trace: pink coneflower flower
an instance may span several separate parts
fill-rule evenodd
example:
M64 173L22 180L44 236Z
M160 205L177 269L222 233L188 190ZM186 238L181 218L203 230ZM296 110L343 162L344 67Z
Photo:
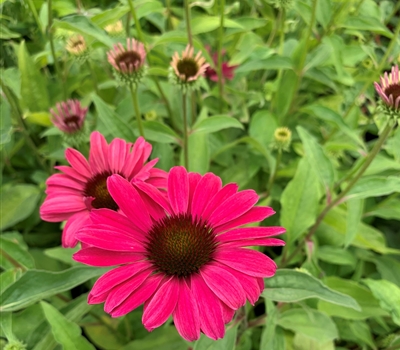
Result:
M275 262L261 252L246 247L251 246L284 246L284 241L269 237L285 232L283 227L239 227L262 220L275 213L270 207L254 207L259 198L253 190L237 191L238 185L231 183L223 187L219 177L211 173L202 176L197 173L189 173L182 167L173 167L168 175L167 198L153 186L137 181L132 185L119 175L110 176L107 181L108 190L122 214L105 208L91 212L92 224L84 227L77 234L78 239L88 245L74 255L75 260L92 266L104 266L123 265L108 272L98 279L88 297L88 303L93 304L105 302L105 311L116 317L125 315L144 303L142 322L147 330L151 331L160 326L172 315L176 328L183 338L189 341L198 339L201 331L213 339L223 338L225 330L224 325L232 320L235 311L248 301L254 305L264 288L263 278L274 276L276 269Z
M144 74L144 66L146 55L146 51L144 45L132 38L127 38L127 43L126 48L120 43L114 45L114 48L107 53L108 61L113 67L117 76L121 81L126 82L138 84L142 78Z
M57 103L55 108L50 109L52 116L51 120L56 127L65 133L69 134L73 134L82 130L86 116L88 108L83 108L78 100L70 100L69 101Z
M233 66L229 65L227 61L223 61L222 64L222 79L225 83L225 79L230 80L232 80L234 76L234 70L238 67L237 65L233 65ZM218 82L218 74L216 70L210 66L206 68L205 75L208 79L209 79L215 82ZM214 67L218 67L218 54L213 52L212 57L214 63ZM223 50L222 55L226 54L225 53L225 50ZM210 51L208 47L208 51Z
M116 138L108 145L103 135L98 132L92 132L90 139L90 146L89 163L81 153L69 147L66 151L66 158L71 166L56 166L62 173L52 175L47 181L46 198L40 209L41 219L52 222L59 222L67 220L62 236L62 243L64 247L73 247L77 244L76 233L82 226L90 222L89 214L92 209L107 208L115 211L119 210L119 206L113 199L107 189L106 182L109 176L117 174L129 181L136 179L158 187L166 187L166 173L162 170L153 168L158 158L146 163L152 148L142 137L138 138L134 144L128 143L121 139Z
M399 69L398 65L392 67L391 71L388 75L386 71L384 76L380 78L382 84L374 83L377 92L386 106L396 111L400 109L400 78Z

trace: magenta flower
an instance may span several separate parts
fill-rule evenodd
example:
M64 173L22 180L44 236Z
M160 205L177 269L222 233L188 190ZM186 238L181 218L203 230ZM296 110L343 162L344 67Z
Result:
M67 100L69 101L58 103L56 105L56 109L50 109L52 116L51 120L56 127L62 131L68 134L73 134L81 130L82 130L88 108L83 108L78 100Z
M89 295L88 302L94 304L105 302L105 311L116 317L125 315L144 303L142 322L147 330L151 331L160 326L172 315L176 327L181 336L190 342L198 339L201 331L212 339L223 338L225 331L225 324L231 321L235 311L248 301L254 305L264 288L264 278L273 276L277 268L275 262L261 252L246 248L250 246L282 246L285 242L269 237L286 232L282 227L239 227L263 219L275 213L270 207L254 207L259 198L253 190L237 191L238 185L231 183L223 187L219 177L211 173L202 176L197 173L189 173L182 167L173 167L168 176L167 197L153 186L140 181L133 181L134 186L119 175L110 176L107 181L108 190L122 213L104 209L91 211L92 224L83 227L77 234L78 239L83 242L83 248L74 255L74 259L85 264L96 266L122 265L99 277Z
M109 63L113 66L115 70L125 74L132 74L138 71L144 65L146 56L146 52L143 44L139 42L132 38L127 38L127 45L126 49L121 43L116 44L113 49L108 52L107 55Z
M398 65L392 67L391 72L389 75L385 72L384 76L380 78L382 84L374 83L376 91L379 95L384 103L389 107L397 111L400 107L400 78L399 69Z
M237 65L230 66L227 61L223 61L222 64L222 81L225 82L225 79L230 80L232 80L234 76L234 70L239 66ZM205 76L209 79L215 82L218 82L218 74L216 70L212 67L208 66L205 72ZM213 52L212 57L214 63L214 67L218 67L218 54ZM210 53L210 50L208 46L207 49ZM223 50L222 54L224 55L225 51Z
M92 209L107 208L115 211L119 210L119 206L108 193L106 182L108 177L116 173L128 181L139 180L158 187L166 187L166 173L162 170L153 168L158 158L146 163L152 149L151 145L140 136L134 144L128 143L121 139L116 138L108 145L103 135L98 132L92 132L90 139L90 146L89 163L81 153L69 147L66 151L66 158L71 166L56 166L62 173L55 174L49 177L47 181L46 198L40 209L40 215L43 220L51 222L59 222L67 220L62 236L62 243L64 247L73 247L77 244L76 233L81 227L90 222L89 214Z

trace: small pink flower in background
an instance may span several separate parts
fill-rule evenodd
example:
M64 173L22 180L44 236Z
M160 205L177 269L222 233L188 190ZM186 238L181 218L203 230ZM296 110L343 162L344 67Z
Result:
M162 170L153 168L158 159L146 163L153 147L140 136L134 144L128 143L121 139L116 138L108 145L103 135L98 132L92 132L90 139L90 146L89 163L81 153L69 147L66 151L66 158L71 166L56 166L62 173L51 175L47 181L46 198L40 209L41 218L46 221L53 222L59 222L67 220L62 236L62 243L64 247L73 247L77 244L76 233L82 226L90 222L89 214L92 209L107 208L118 211L119 207L108 192L106 182L108 177L117 173L128 181L135 179L143 181L149 184L163 188L166 188L166 173Z
M194 57L194 48L188 44L185 49L182 53L182 59L176 51L172 58L171 66L176 75L181 81L186 82L191 82L196 80L205 73L206 68L208 67L208 63L205 63L205 59L200 50Z
M284 241L270 237L286 232L282 227L240 227L247 224L260 221L274 214L271 207L255 207L259 196L252 190L237 191L238 186L232 182L223 187L221 179L210 172L202 176L197 173L188 172L182 167L173 167L168 175L167 196L145 182L134 181L133 185L119 175L110 176L107 181L108 190L122 214L105 208L90 212L92 223L82 228L77 235L84 247L73 256L76 261L93 266L107 266L122 265L106 273L98 279L89 295L88 302L94 304L105 302L105 311L116 317L125 315L144 303L142 322L147 330L151 331L160 326L172 315L177 330L184 339L191 341L198 339L201 331L212 339L223 338L225 331L225 324L231 321L236 310L245 304L247 300L254 305L264 288L264 278L274 276L277 267L274 261L261 252L246 248L250 246L282 246Z
M57 103L55 108L50 109L52 116L51 120L56 127L62 131L68 134L72 134L82 130L86 116L88 108L83 108L78 100L67 100L69 101Z
M398 65L392 67L391 71L388 75L386 71L384 75L380 80L381 84L375 82L374 84L377 92L386 106L396 110L400 109L400 78L399 69Z
M234 71L238 66L236 65L230 66L227 61L223 61L222 64L222 79L224 83L225 79L229 80L232 80L234 76ZM210 66L206 69L205 74L205 76L211 80L215 82L218 82L218 74L216 70L212 67ZM212 58L214 63L214 67L218 67L218 55L215 51L215 53L212 53ZM211 54L209 46L207 47L207 49ZM225 50L223 50L222 55L226 54L225 53Z
M132 74L140 70L140 68L144 65L146 56L146 52L143 44L139 42L132 38L127 38L127 43L126 48L120 43L114 45L114 48L107 53L108 61L112 65L115 70L125 74Z

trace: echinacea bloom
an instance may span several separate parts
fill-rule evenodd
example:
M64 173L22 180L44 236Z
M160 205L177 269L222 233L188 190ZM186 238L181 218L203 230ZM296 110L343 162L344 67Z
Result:
M222 80L224 83L225 79L229 80L232 80L234 76L234 70L239 66L235 65L229 65L229 63L223 60L222 65ZM205 76L209 79L215 82L218 82L218 74L216 70L210 66L208 66L205 72ZM214 67L218 67L218 54L213 52L212 56ZM223 49L222 56L223 54L224 56L225 52ZM210 51L209 48L208 51Z
M83 36L79 34L75 34L77 35L72 35L68 40L66 44L66 50L71 54L75 56L82 56L86 54L88 49L86 43L86 42Z
M262 220L275 213L270 207L255 207L259 197L254 190L237 191L238 186L232 182L223 187L221 179L210 172L202 176L197 173L187 172L185 168L178 166L171 169L167 177L167 197L154 187L140 181L134 181L133 185L119 175L110 176L107 181L108 190L121 213L105 209L91 211L91 224L84 227L77 234L78 239L83 242L83 248L74 255L75 261L94 266L108 266L121 265L100 277L89 294L88 303L93 304L105 302L105 311L116 317L125 315L144 303L142 322L147 330L151 331L160 326L172 315L175 326L182 337L189 341L198 339L201 331L212 339L223 338L225 331L225 324L231 321L236 310L245 304L247 299L253 306L264 288L264 278L274 276L277 267L273 260L261 252L246 247L253 246L282 246L285 242L269 237L286 232L283 227L240 227L247 224Z
M126 48L120 43L114 45L113 49L107 53L108 61L112 66L117 76L121 81L125 82L138 84L142 78L144 74L144 67L146 55L146 51L143 43L139 42L132 38L127 38L127 44Z
M200 50L194 57L194 48L188 44L182 54L181 58L177 52L175 52L172 58L170 72L170 77L171 81L179 86L184 89L192 88L193 89L197 89L196 81L197 81L199 77L203 76L209 64L205 62L205 60Z
M386 71L383 77L382 75L380 79L381 85L375 82L374 84L377 92L386 106L396 111L400 109L400 78L399 69L398 65L392 67L391 71L388 75Z
M86 116L88 108L83 108L78 100L74 100L70 99L69 101L57 103L55 108L50 109L52 116L51 120L57 128L65 133L69 134L73 134L78 132L82 130Z
M152 149L151 145L140 136L134 144L128 143L116 137L109 145L99 132L92 132L90 139L90 148L89 161L79 152L71 147L67 149L65 155L71 166L56 166L62 173L54 174L46 181L47 187L46 192L47 196L40 209L41 218L46 221L55 222L67 221L62 234L62 243L64 247L73 247L77 244L76 233L82 226L90 222L89 214L92 209L107 208L115 211L119 210L119 206L113 199L107 189L106 183L108 177L114 174L118 174L129 182L136 179L161 188L166 187L166 173L162 170L153 168L158 159L147 162Z

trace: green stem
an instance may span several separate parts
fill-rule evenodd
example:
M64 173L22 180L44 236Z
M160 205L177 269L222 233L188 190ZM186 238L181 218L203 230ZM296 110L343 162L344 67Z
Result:
M39 17L37 12L33 1L31 0L27 0L28 5L31 11L37 25L41 34L43 35L43 31L42 24Z
M221 113L223 108L224 94L223 74L222 67L222 52L223 48L224 26L224 16L225 0L220 0L219 4L220 18L220 23L218 35L218 49L217 53L218 61L217 60L218 66L217 72L218 74L218 83L220 102L219 106L219 110Z
M185 14L185 18L186 26L188 37L189 45L192 46L193 46L193 40L191 26L191 20L190 11L189 0L184 0Z
M182 96L183 119L183 125L184 131L183 129L184 143L184 150L183 148L184 154L184 164L185 168L189 171L189 164L188 145L188 132L187 113L187 97L186 93L183 93Z
M139 132L142 137L144 137L144 129L142 123L141 115L140 113L138 101L137 96L137 89L133 87L132 83L130 86L131 95L134 108Z
M277 156L274 170L271 174L270 178L269 179L268 188L268 192L270 193L272 189L273 184L275 180L278 169L281 161L282 151L281 149L278 150L278 154Z
M329 211L337 205L341 203L346 195L362 176L378 153L392 130L393 126L389 121L384 130L377 141L363 164L358 173L349 183L343 191L338 195L334 201L330 202L320 214L317 218L315 224L311 228L309 232L301 242L287 259L282 259L282 267L286 266L299 252L303 247L306 242L310 240Z
M281 6L279 13L280 34L279 35L279 55L283 55L284 42L285 34L284 29L286 14L285 9ZM275 103L276 105L277 98L276 98L279 92L279 88L275 93L275 98L272 99L271 108L274 107L275 109ZM278 83L280 83L282 77L283 71L282 69L279 69L278 73L277 78Z
M385 22L385 24L388 24L390 21L400 9L400 2L396 2L398 3L394 6L393 10Z
M57 76L60 83L63 81L61 74L61 72L58 61L56 55L54 42L53 37L53 31L52 26L53 22L52 9L52 0L48 0L48 27L47 27L49 43L50 43L51 52L54 64L55 72ZM63 96L66 101L67 97L66 84L62 84Z
M126 36L129 37L130 37L130 26L131 14L129 13L128 12L127 17L125 30L126 32Z
M90 73L92 78L93 84L94 89L97 95L99 95L98 81L93 67L90 60L88 60L87 63Z
M146 46L145 42L144 41L143 35L139 21L138 21L136 13L132 0L128 0L128 2L133 20L134 20L137 33L139 40L140 41ZM147 52L147 47L146 50Z
M10 105L14 115L28 145L33 152L38 162L43 168L47 172L47 168L45 162L44 162L40 153L35 143L31 137L23 119L22 114L17 104L14 99L12 94L5 85L1 79L0 81L1 89L2 89Z

